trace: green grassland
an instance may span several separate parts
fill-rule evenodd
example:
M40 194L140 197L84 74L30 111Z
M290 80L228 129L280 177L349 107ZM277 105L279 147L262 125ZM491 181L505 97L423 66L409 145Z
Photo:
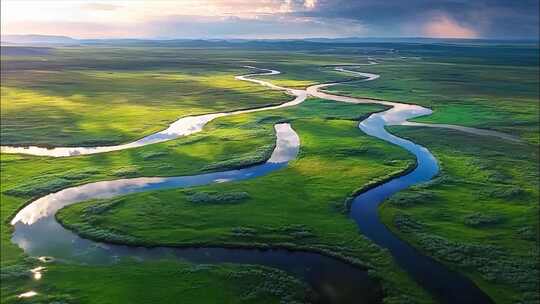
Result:
M254 72L242 66L249 65L270 68L279 68L285 75L273 77L277 84L300 87L322 81L342 79L342 75L319 66L323 64L334 64L352 62L345 56L327 56L279 52L170 48L126 48L100 47L96 48L68 48L42 49L32 56L18 49L3 52L2 61L1 143L15 145L75 146L111 145L131 141L163 129L170 123L181 117L206 113L256 107L285 102L293 98L286 94L247 82L235 80L233 76ZM360 58L355 62L364 62L365 58Z
M285 102L293 97L251 83L235 80L233 76L250 71L240 65L234 66L212 64L201 60L194 61L190 58L166 59L155 65L150 64L157 58L153 57L144 59L137 51L105 50L98 52L67 48L48 52L39 58L22 56L2 57L2 83L1 98L2 144L59 146L64 145L94 145L117 144L133 140L163 129L170 123L183 116L263 106Z
M430 148L441 164L441 174L432 181L397 194L381 207L381 215L385 223L403 238L412 243L426 253L469 275L499 303L535 303L539 302L538 259L539 200L538 147L521 144L513 144L498 139L468 135L454 131L419 128L392 127L393 132Z
M447 123L496 130L516 135L533 144L539 144L539 70L538 65L520 65L510 61L496 61L479 58L458 58L434 56L429 53L419 58L382 57L379 65L359 67L358 70L380 74L380 79L360 84L350 83L332 87L330 91L346 95L376 98L417 104L434 109L434 114L416 120L422 122ZM517 49L514 56L525 56Z
M162 303L177 303L181 301L187 303L251 303L303 303L309 296L309 288L294 278L279 270L249 265L197 265L175 261L163 260L145 263L125 261L109 266L82 267L59 263L48 264L44 275L46 279L29 283L28 275L8 271L2 271L2 280L10 280L6 285L16 289L2 290L2 303L147 303L152 303L158 299ZM11 294L25 292L35 287L39 292L37 296L27 299L20 299Z

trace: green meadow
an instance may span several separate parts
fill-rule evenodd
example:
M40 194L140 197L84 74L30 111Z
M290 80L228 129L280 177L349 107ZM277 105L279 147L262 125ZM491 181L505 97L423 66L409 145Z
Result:
M29 53L16 48L2 52L1 145L84 146L124 143L163 129L171 122L183 116L256 107L288 101L293 97L253 84L235 80L233 76L251 72L244 65L281 70L283 74L263 77L278 85L301 88L317 83L347 79L352 76L331 70L330 65L364 63L373 57L380 65L355 67L360 71L378 73L382 77L372 82L352 82L330 88L335 93L419 104L434 109L434 114L417 121L455 124L496 130L521 137L520 143L432 128L392 127L388 130L425 146L437 157L442 172L432 181L397 194L380 207L380 215L388 227L423 253L468 276L497 303L538 303L538 187L539 103L537 46L485 45L451 46L389 43L364 45L255 47L206 48L182 47L112 47L48 48ZM296 278L275 269L250 265L198 265L176 260L151 262L123 261L108 267L49 262L41 280L34 280L28 269L43 264L27 256L10 241L12 231L8 221L31 199L68 187L94 181L143 176L178 176L239 168L263 162L274 148L273 123L288 121L301 138L300 155L285 168L256 179L191 188L155 191L80 203L61 210L56 218L66 227L87 238L137 245L283 247L323 253L368 269L371 277L382 284L386 303L430 303L434 300L396 265L389 254L363 237L347 214L346 202L353 193L372 183L399 174L414 165L413 156L395 146L365 135L357 127L358 121L384 108L380 106L346 104L312 98L296 107L217 119L208 124L201 133L163 143L111 153L63 158L1 154L1 229L2 303L146 303L158 297L162 302L239 303L296 303L309 299L310 288ZM20 299L15 295L33 289L40 293L32 298Z
M192 58L172 57L176 53L172 51L161 56L159 51L149 58L139 51L126 52L116 49L92 50L67 48L47 52L40 58L23 56L7 57L2 59L2 105L1 109L2 129L2 142L18 145L71 146L77 145L88 146L116 144L134 140L166 128L170 123L183 116L240 109L281 103L290 99L286 94L245 82L235 80L234 76L250 71L237 65L213 64Z
M513 48L507 51L523 61L505 60L498 47L486 48L477 47L487 53L495 53L495 59L485 55L464 58L455 54L451 58L452 52L444 49L433 52L403 51L404 55L415 55L419 57L382 57L379 65L365 66L359 67L358 70L380 74L380 79L360 84L352 83L332 87L332 91L345 95L367 97L411 103L431 108L435 112L431 115L416 120L421 122L453 124L495 130L515 135L535 145L539 144L539 77L538 59L529 53L530 49ZM464 50L464 55L470 56L474 54L472 50Z
M199 265L167 260L142 263L134 261L125 261L111 266L97 265L92 267L76 266L64 264L48 264L45 274L47 283L31 282L23 276L14 274L18 269L7 268L3 272L3 280L8 281L2 289L2 303L149 303L158 299L163 302L174 303L180 300L190 303L215 303L216 299L224 303L302 303L306 297L308 287L303 283L279 270L257 266L224 264L220 265ZM41 293L33 298L18 299L13 292L25 292L29 288L36 289Z
M468 275L494 299L501 303L538 303L538 266L539 194L538 171L534 168L538 161L538 148L532 145L511 143L498 139L467 135L454 131L417 128L391 127L394 133L430 148L441 164L441 173L432 181L397 194L381 207L380 213L386 225L421 250L451 267Z

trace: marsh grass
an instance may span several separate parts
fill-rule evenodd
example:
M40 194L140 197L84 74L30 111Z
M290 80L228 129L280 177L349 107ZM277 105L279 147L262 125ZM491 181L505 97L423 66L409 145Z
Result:
M213 192L188 192L187 200L192 203L197 204L224 204L239 203L246 200L250 197L249 193L245 192L227 192L223 193Z
M144 263L133 261L124 261L111 265L73 265L57 263L48 264L45 280L37 286L39 294L24 303L150 303L156 299L168 303L174 303L181 299L187 303L211 303L222 302L226 303L259 304L282 303L287 304L304 303L311 296L309 287L282 271L261 266L224 264L220 265L199 265L171 260L163 260ZM20 303L20 299L11 291L3 295L6 303ZM88 291L96 292L91 297L87 296Z
M528 169L538 161L538 150L534 145L514 144L493 138L474 136L452 131L421 128L392 127L391 131L430 148L439 161L443 169L438 177L431 182L398 193L381 207L382 218L387 225L422 251L468 275L493 298L502 303L536 303L540 300L537 296L540 285L538 278L539 270L537 262L538 252L538 182L538 172ZM493 178L493 176L504 176L504 178Z

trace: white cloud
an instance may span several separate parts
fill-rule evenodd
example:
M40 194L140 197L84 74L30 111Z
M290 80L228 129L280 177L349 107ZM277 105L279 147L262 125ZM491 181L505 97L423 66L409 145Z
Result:
M291 38L331 36L357 35L364 32L364 27L356 21L332 19L332 23L324 18L295 17L295 13L313 9L317 4L316 0L182 0L173 1L167 0L144 1L96 0L81 0L65 1L61 0L41 1L30 0L24 1L2 0L2 34L22 34L26 33L64 35L83 38L167 37L176 38L244 37L249 38Z
M115 4L107 3L103 3L94 2L90 3L85 3L81 4L81 8L85 10L90 10L105 11L109 11L118 9L122 7L123 6Z
M311 9L315 8L316 4L317 4L317 0L305 0L304 3L304 7L309 8L307 9Z

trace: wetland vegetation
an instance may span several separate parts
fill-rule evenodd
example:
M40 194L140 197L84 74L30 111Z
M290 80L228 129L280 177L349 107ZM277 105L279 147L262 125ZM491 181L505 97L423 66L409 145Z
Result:
M2 52L2 145L95 145L124 143L163 129L181 116L254 107L285 102L293 97L255 84L234 80L234 76L248 72L244 64L283 71L280 75L263 77L279 85L302 88L312 84L351 78L325 66L378 61L378 65L354 67L360 71L380 74L378 81L346 83L328 90L343 95L368 97L419 104L433 109L435 114L418 119L423 122L448 123L496 130L520 136L521 143L439 129L397 126L390 131L429 148L437 158L442 172L432 181L406 190L389 199L379 210L386 225L425 254L468 276L497 303L538 303L538 181L538 46L411 44L372 44L281 46L284 50L262 47L197 48L191 47L85 47L8 49ZM134 194L113 199L90 201L66 207L57 216L63 225L87 238L139 245L284 247L324 253L369 269L370 276L382 284L385 303L428 303L434 300L394 263L390 254L361 235L347 213L348 197L376 181L404 172L415 164L413 157L404 150L360 132L356 123L372 113L384 110L383 106L346 104L312 98L293 108L220 118L208 124L201 133L163 143L110 153L64 158L54 158L1 154L1 229L2 303L32 302L99 303L108 302L147 303L149 299L177 299L211 303L220 298L225 303L294 303L308 300L312 291L306 284L284 272L259 266L231 264L221 265L200 265L172 260L154 262L124 261L105 267L60 262L43 263L26 255L10 241L12 229L9 222L17 211L34 198L75 185L101 180L146 176L174 176L235 169L262 162L268 158L274 145L273 123L288 121L300 135L301 147L299 158L273 174L247 181ZM30 269L39 265L47 267L41 280L34 279ZM19 299L17 295L32 289L40 294L28 299Z

